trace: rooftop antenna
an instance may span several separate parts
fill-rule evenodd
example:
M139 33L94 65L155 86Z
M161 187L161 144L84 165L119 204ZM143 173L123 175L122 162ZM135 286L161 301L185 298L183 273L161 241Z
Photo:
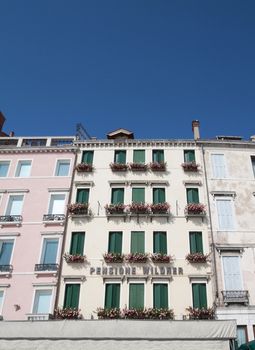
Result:
M76 124L76 138L77 140L81 140L82 142L82 140L91 139L91 137L84 127L81 123L77 123L79 124Z

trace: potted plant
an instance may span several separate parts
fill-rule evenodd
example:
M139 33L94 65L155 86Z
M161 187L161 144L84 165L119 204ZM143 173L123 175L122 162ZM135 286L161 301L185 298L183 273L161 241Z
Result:
M148 253L130 253L125 256L125 260L130 263L146 263L148 259Z
M190 253L187 255L186 256L186 260L190 262L191 263L206 263L208 258L208 255L204 255L203 253L199 252L195 253Z
M152 214L164 214L168 213L169 209L170 209L170 205L168 203L164 202L164 203L151 204L150 207L150 211L151 209Z
M108 206L108 203L105 207L107 215L118 214L123 214L126 207L127 206L121 203L116 203L118 204L109 204Z
M128 319L144 319L146 318L145 313L143 309L124 309L122 312L123 318Z
M85 255L75 254L64 253L63 257L67 263L84 263L86 259L86 256Z
M78 172L91 172L93 171L93 167L92 164L86 163L82 162L84 163L77 164L75 168L77 171Z
M106 263L122 263L124 259L124 255L123 255L119 253L112 253L108 252L110 253L105 253L103 256Z
M150 308L146 310L145 311L146 315L148 319L166 320L170 320L174 319L174 313L172 309L164 308Z
M184 171L198 171L198 169L199 165L194 161L190 161L192 162L186 162L182 163L182 168L183 166Z
M97 312L97 317L100 319L117 319L121 318L121 310L118 308L98 308L96 312Z
M73 203L75 204L70 204L67 206L69 214L74 215L87 215L88 213L88 203Z
M132 203L132 204L128 206L128 210L133 214L148 214L149 212L150 206L148 204L142 203Z
M143 163L129 163L130 170L135 171L147 171L148 167L148 165Z
M126 171L128 170L128 166L127 164L119 163L111 163L110 166L112 171Z
M205 213L205 205L200 203L191 203L187 204L187 205L185 209L186 214L191 215L200 215Z
M166 162L153 162L151 163L150 164L150 169L153 171L165 171L166 169Z
M57 308L54 313L55 318L58 319L81 319L82 317L81 313L80 315L80 310L76 308L66 308L60 309L62 308Z
M155 253L150 255L151 259L154 263L169 263L172 259L173 258L169 255L161 253Z
M186 309L189 313L189 318L192 319L214 319L215 317L215 312L214 308L194 308L190 307Z

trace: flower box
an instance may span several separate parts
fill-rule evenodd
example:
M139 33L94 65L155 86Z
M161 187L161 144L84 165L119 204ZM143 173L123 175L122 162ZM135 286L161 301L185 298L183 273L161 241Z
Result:
M106 263L122 263L124 259L124 255L117 253L105 253L103 256Z
M131 253L125 256L125 260L130 263L146 263L148 259L148 254L146 253Z
M77 164L75 168L77 171L78 172L91 172L93 171L93 167L92 164L84 163L79 163L81 164Z
M111 163L110 166L112 171L126 171L128 170L128 166L127 164L119 163Z
M148 309L123 309L122 314L123 318L128 319L157 319L161 320L166 319L173 319L174 315L173 310L169 309L162 309L150 308Z
M158 163L160 162L153 162L151 163L150 164L150 169L153 171L165 171L166 169L166 162Z
M65 253L63 256L63 257L67 263L84 263L86 259L86 256L77 254L73 254Z
M148 167L148 165L143 163L130 163L129 166L132 171L147 171Z
M195 172L199 170L198 169L199 166L196 162L192 161L190 162L186 162L182 163L182 168L183 166L184 171L191 171Z
M152 204L150 205L150 209L153 215L154 214L167 214L169 210L170 206L169 204L165 202L165 203Z
M148 204L140 203L132 203L132 204L128 206L128 209L130 213L135 214L148 214L149 212L150 206Z
M121 318L121 310L117 308L105 309L107 308L98 308L97 311L97 317L100 319L117 319Z
M155 254L151 254L151 260L155 263L169 263L172 259L172 257L170 255L158 253L153 253Z
M186 260L190 262L191 263L206 263L208 258L208 255L203 255L205 254L201 253L197 252L199 253L191 253L186 256Z
M189 313L189 318L194 320L201 319L214 319L215 317L215 312L214 308L194 308L191 307L187 308L187 310Z
M88 215L88 204L86 203L75 203L67 206L69 214L74 215Z
M82 316L79 309L65 308L62 309L58 308L57 310L56 308L54 315L56 319L81 319L82 317Z
M201 215L205 214L205 205L200 203L191 203L187 204L187 205L185 209L186 214L189 215Z
M123 214L126 207L126 205L122 204L109 204L111 205L106 205L105 207L107 215L119 214Z

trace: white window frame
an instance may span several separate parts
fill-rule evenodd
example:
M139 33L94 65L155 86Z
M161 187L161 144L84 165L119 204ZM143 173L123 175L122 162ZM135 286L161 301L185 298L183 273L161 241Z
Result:
M51 204L51 200L53 196L58 195L63 195L65 196L64 203L64 209L66 204L67 193L65 192L51 192L48 200L48 204L47 206L46 213L50 215L52 213L49 213L50 206ZM63 214L67 213L66 212L65 208ZM59 214L61 213L56 213Z
M9 163L9 164L6 176L4 177L0 177L1 180L9 177L10 170L11 166L11 160L2 160L4 159L0 160L0 163Z
M6 288L0 287L0 292L3 292L3 295L2 304L0 304L0 315L2 315L4 302L5 302L6 290Z
M42 236L41 242L39 255L38 260L38 264L41 264L42 255L44 246L44 242L47 240L58 240L58 247L56 257L56 262L54 263L58 264L59 263L61 250L60 248L61 244L60 237L55 235L49 235L51 236L46 235L44 236Z
M49 314L53 314L55 294L55 289L54 287L45 285L41 287L37 286L39 287L34 288L33 293L32 303L31 305L30 314L34 314L33 312L35 300L36 295L36 291L51 290L52 292L51 296L51 300ZM36 312L35 315L37 315Z
M6 213L3 215L13 215L11 214L7 214L7 210L9 206L11 196L12 197L19 196L23 197L22 205L21 210L21 214L16 214L18 215L22 215L24 203L25 195L23 194L17 193L13 193L8 196L8 200L7 200L4 213Z
M238 258L240 273L241 289L239 290L244 290L243 277L241 267L241 256L237 254L227 254L226 250L221 256L221 267L222 279L224 290L224 291L228 291L228 289L226 289L225 281L225 277L223 263L223 258L226 257L236 257Z
M210 158L211 162L210 160L211 168L211 178L214 179L225 179L229 178L228 169L226 159L225 153L214 152L210 154ZM225 173L225 176L223 177L216 177L214 173L212 157L213 156L215 155L220 155L224 156Z
M61 177L59 178L65 177L69 177L70 175L71 167L71 163L72 159L70 158L59 158L58 160L57 158L55 165L54 172L53 176L56 177ZM62 176L57 175L57 174L59 167L59 163L61 163L62 162L69 162L69 168L68 175Z
M227 231L231 232L236 231L236 220L234 206L233 198L229 196L216 196L215 199L215 210L217 218L217 230L220 231ZM233 228L220 228L219 218L217 205L217 201L221 201L222 200L226 201L226 200L230 201L231 205L232 214L233 222Z
M14 175L15 178L27 178L31 177L31 173L32 167L33 159L19 159L17 162L17 163ZM25 176L21 176L17 174L20 173L22 163L26 163L24 162L30 162L30 168L29 175L24 177Z

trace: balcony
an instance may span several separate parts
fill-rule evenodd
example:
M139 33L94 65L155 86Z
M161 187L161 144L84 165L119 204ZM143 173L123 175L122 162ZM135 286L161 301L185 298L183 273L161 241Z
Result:
M43 219L44 223L46 221L52 222L50 221L64 221L65 219L65 215L63 214L45 214L43 215Z
M56 272L58 269L58 264L54 263L49 263L47 264L35 264L35 268L34 271L38 272L42 272L51 271Z
M4 272L11 273L13 269L13 266L11 265L0 265L0 273L6 273Z
M224 304L227 305L232 303L237 304L243 304L248 305L249 303L249 298L248 291L246 290L230 290L228 291L222 291L223 299Z
M188 203L185 208L185 214L187 222L189 220L187 219L194 217L201 217L203 222L203 218L206 216L205 205L201 203Z
M68 212L71 217L74 216L89 216L91 214L89 210L89 204L87 203L73 203L68 205Z
M186 162L182 163L183 170L187 172L197 172L198 170L199 165L196 162L192 161L190 162Z
M23 218L22 217L21 215L3 215L5 216L0 216L0 224L3 225L13 225L20 226L21 223Z
M93 171L93 167L92 164L84 163L79 163L81 164L77 164L75 168L77 171L78 172L80 173L85 172L91 172Z

